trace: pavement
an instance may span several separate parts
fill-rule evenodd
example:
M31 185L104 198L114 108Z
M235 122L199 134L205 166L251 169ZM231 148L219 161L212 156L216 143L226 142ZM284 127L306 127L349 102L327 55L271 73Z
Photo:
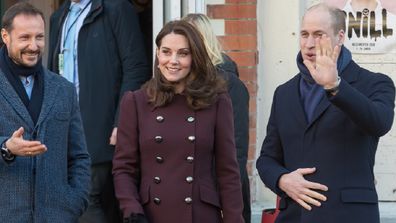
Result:
M396 223L396 202L380 202L379 204L381 223ZM253 203L252 206L252 222L250 223L261 223L261 213L264 208L273 208L275 204L265 203Z

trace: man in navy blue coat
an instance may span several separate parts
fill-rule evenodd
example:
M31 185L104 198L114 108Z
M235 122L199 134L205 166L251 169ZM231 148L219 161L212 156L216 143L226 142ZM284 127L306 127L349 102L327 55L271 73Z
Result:
M314 222L329 223L379 223L378 199L375 187L373 168L379 138L389 131L393 123L395 91L393 81L383 74L371 72L360 67L352 59L351 53L342 45L345 38L345 20L343 11L323 4L319 4L309 8L303 18L300 34L300 51L297 57L297 63L300 73L276 89L274 96L266 135L257 164L257 169L264 184L282 198L280 206L281 211L276 221L278 223L310 223Z
M50 29L48 67L51 71L59 73L75 85L78 93L78 97L81 108L81 113L88 151L91 156L92 163L91 168L91 186L88 209L80 219L79 223L103 223L119 221L115 203L116 201L113 189L111 170L114 147L116 140L118 120L119 103L125 91L136 90L146 81L152 77L147 61L142 34L140 30L138 18L132 3L127 0L70 0L65 2L52 15L50 21ZM78 12L75 19L72 15L75 7ZM73 40L75 44L69 45L68 37ZM71 63L66 63L68 57L74 59Z

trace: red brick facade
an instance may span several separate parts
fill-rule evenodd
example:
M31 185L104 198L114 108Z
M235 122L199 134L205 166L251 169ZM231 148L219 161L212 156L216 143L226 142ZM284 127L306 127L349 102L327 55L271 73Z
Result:
M252 201L255 201L256 194L254 182L252 179L252 175L255 165L256 143L256 121L257 109L256 105L257 89L257 66L258 62L257 33L257 0L225 0L225 4L217 5L207 5L207 15L213 19L224 19L225 27L225 35L219 37L225 51L238 65L241 81L242 79L249 91L250 95L250 104L249 108L250 112L250 128L249 151L248 163L247 165L249 176L251 183L251 195Z

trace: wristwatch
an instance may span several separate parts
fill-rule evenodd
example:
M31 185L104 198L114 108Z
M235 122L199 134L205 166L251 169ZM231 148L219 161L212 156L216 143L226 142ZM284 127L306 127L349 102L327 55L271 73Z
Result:
M339 90L339 86L341 81L341 79L338 75L337 80L337 82L335 87L328 89L324 89L327 95L328 96L330 97L335 95L337 94Z
M14 160L15 159L15 155L12 154L10 150L6 147L6 141L4 141L1 145L1 155L5 161L9 161L9 162Z

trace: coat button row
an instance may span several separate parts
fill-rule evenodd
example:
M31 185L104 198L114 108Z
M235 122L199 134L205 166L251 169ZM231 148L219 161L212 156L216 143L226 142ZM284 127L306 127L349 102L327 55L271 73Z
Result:
M187 162L192 163L194 159L194 157L190 156L189 156L186 158Z
M162 116L160 115L156 117L156 121L160 123L161 123L166 119ZM192 123L196 120L195 119L193 116L190 116L186 118L186 121L190 123Z
M154 182L157 184L161 183L161 181L160 177L156 176L155 178L154 176Z
M192 198L191 197L187 197L186 196L185 201L187 204L191 204L192 202Z
M153 199L153 200L155 204L159 205L161 203L161 199L156 197ZM185 203L190 204L192 203L192 198L190 197L186 197L185 199Z
M158 156L155 158L157 163L163 163L164 161L163 157L159 156ZM189 157L186 157L186 161L189 163L193 163L194 159L195 158L191 156L187 156Z
M156 143L161 143L163 141L163 137L161 136L155 136L154 139ZM188 141L193 142L195 141L195 136L189 136L187 137Z

